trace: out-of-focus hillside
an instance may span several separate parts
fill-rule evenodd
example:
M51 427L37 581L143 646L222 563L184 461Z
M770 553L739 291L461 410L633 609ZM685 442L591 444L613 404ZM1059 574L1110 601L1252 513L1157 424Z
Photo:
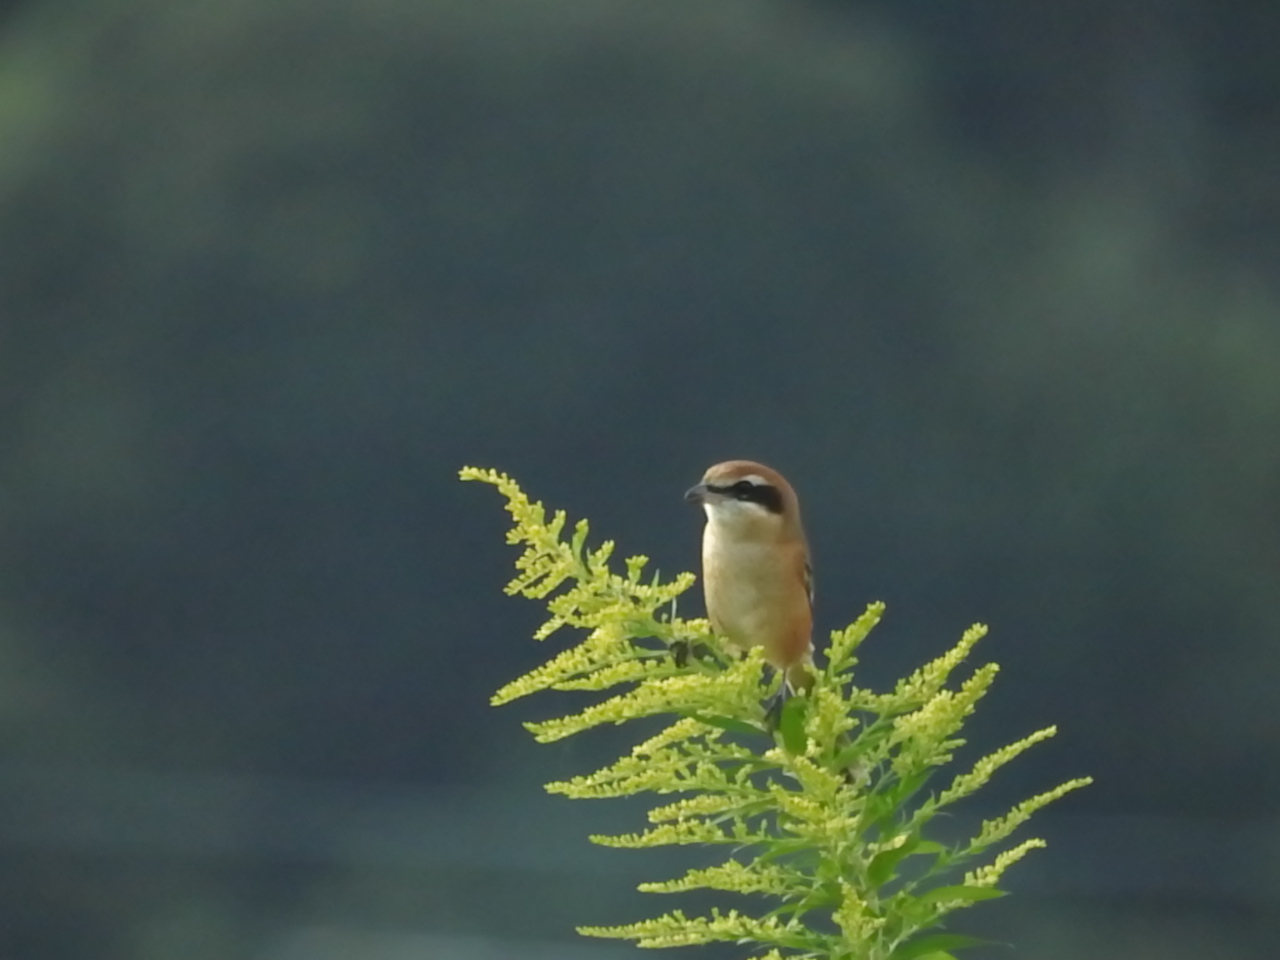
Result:
M537 786L620 750L615 740L536 750L517 727L524 707L490 711L487 694L544 652L525 640L538 614L500 596L508 565L498 504L453 479L462 462L498 466L668 572L694 566L699 522L679 496L710 461L748 455L782 467L801 490L817 560L821 630L842 626L874 598L891 609L863 664L868 683L888 683L981 619L1004 674L972 733L982 747L1057 721L1064 733L997 785L991 804L1081 772L1099 780L1045 827L1054 844L982 923L1034 960L1270 956L1277 890L1269 858L1280 780L1275 624L1280 621L1280 67L1271 49L1280 17L1269 3L979 4L608 0L225 3L27 0L0 18L0 796L10 814L0 832L0 955L17 960L371 956L572 957L571 925L637 916L630 867L580 841L583 816L625 825L626 810L565 811ZM526 847L535 815L548 842Z

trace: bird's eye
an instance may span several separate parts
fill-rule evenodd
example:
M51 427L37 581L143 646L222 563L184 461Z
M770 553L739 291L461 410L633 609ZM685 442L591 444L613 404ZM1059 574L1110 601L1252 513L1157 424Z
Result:
M740 480L733 484L731 488L732 492L738 497L746 497L752 494L756 490L756 485L747 480Z

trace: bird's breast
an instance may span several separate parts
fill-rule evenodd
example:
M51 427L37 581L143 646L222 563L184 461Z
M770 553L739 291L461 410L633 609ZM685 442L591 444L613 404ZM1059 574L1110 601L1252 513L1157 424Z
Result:
M764 646L774 660L773 652L807 645L809 624L808 600L803 585L803 578L795 567L798 560L775 544L726 539L709 526L704 537L703 551L704 585L709 618L718 632L739 647Z

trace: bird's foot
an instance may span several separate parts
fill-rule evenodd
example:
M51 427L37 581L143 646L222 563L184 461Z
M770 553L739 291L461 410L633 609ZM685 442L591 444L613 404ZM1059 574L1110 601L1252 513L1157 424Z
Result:
M771 732L776 732L779 727L784 707L789 699L794 695L794 691L785 675L776 692L767 699L764 704L765 708L764 721L767 729Z

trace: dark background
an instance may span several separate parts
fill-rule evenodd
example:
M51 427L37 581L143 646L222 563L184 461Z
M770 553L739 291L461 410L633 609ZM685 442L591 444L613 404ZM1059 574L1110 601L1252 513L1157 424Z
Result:
M959 917L955 926L1017 944L984 954L1040 960L1274 958L1280 917L1280 641L1280 9L1272 1L872 2L604 0L227 0L31 0L0 6L0 949L2 960L526 960L618 960L631 948L574 939L573 923L625 922L678 904L633 893L635 881L674 875L688 852L643 854L590 848L586 832L636 828L634 806L546 798L539 784L607 760L630 744L625 730L538 748L518 723L572 706L553 697L492 711L487 694L549 652L528 640L540 610L500 594L512 558L496 494L454 479L463 462L498 467L669 573L695 565L700 520L680 495L713 460L751 456L783 469L801 491L816 558L822 634L882 598L891 612L864 651L864 682L881 686L945 648L975 619L994 627L979 651L1005 668L970 732L975 748L992 748L1055 721L1063 733L1000 775L972 818L1085 772L1098 781L1039 820L1052 845L1008 875L1016 895Z

